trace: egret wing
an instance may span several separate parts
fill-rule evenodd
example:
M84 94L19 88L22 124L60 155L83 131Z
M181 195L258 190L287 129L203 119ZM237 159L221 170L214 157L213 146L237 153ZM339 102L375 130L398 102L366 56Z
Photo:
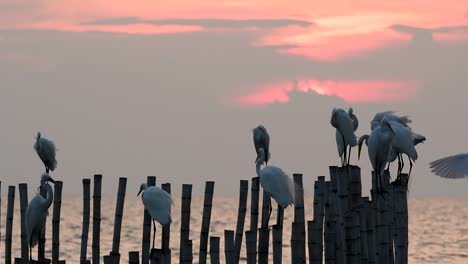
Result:
M173 202L171 196L167 192L163 190L158 187L153 186L147 188L144 192L142 197L145 208L153 219L157 220L160 224L164 225L172 222L171 215L171 206Z
M448 178L456 179L463 178L468 176L468 153L462 153L464 154L459 154L451 156L436 160L430 163L431 168L433 173L441 177Z

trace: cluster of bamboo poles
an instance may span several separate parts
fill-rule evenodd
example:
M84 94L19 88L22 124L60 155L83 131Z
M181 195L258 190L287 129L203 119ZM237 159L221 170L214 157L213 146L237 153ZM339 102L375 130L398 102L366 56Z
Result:
M330 167L330 181L325 181L325 176L321 176L314 182L313 220L305 222L302 174L293 174L296 189L296 201L290 241L291 263L341 263L353 264L358 263L407 263L408 253L408 214L406 187L397 182L390 183L388 173L384 175L384 185L381 193L376 193L375 174L373 178L372 199L361 197L361 172L358 166ZM271 255L274 263L282 263L283 239L283 226L284 210L278 206L276 224L270 228L267 221L270 211L270 196L263 191L260 227L259 222L260 189L258 176L251 179L250 220L250 227L244 231L248 200L249 180L240 180L239 201L236 230L224 230L224 260L226 264L238 264L241 259L242 240L245 234L246 258L247 263L268 263ZM91 179L83 179L83 215L80 258L79 264L100 263L101 195L102 175L94 175L92 223L92 260L87 259L88 236L90 223ZM129 263L171 263L170 234L170 225L162 227L160 249L150 249L151 219L148 213L144 211L141 254L137 251L128 252ZM215 183L209 180L205 185L202 223L200 232L199 255L198 263L202 264L207 263L208 255L211 263L216 264L223 260L220 254L220 237L209 235L214 188ZM192 192L192 185L183 183L181 214L179 263L193 263L193 244L189 236ZM45 236L41 237L38 252L40 261L35 263L66 263L59 259L60 241L60 218L62 182L57 181L54 188L54 195L52 225L52 259L46 259L44 255ZM122 177L119 181L115 214L112 249L109 255L103 256L103 263L120 263L119 248L127 179ZM19 187L21 216L21 258L15 258L15 263L30 263L24 218L28 201L26 184L22 183ZM11 264L12 229L15 194L15 186L9 186L6 223L5 246L5 264ZM150 187L156 185L156 177L148 176L147 182ZM171 193L171 183L161 184L161 188ZM408 175L402 175L403 183ZM272 242L272 254L268 253Z

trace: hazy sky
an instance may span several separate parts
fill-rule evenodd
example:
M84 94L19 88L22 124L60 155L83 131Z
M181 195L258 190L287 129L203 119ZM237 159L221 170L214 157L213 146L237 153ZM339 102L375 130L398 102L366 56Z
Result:
M418 147L419 155L411 183L411 195L468 196L468 180L444 180L430 173L428 163L437 158L468 151L467 124L468 70L468 5L466 0L384 0L276 1L255 0L235 1L179 1L81 0L0 0L0 117L2 144L0 151L2 194L8 185L23 182L37 186L43 167L32 147L37 130L57 142L58 169L50 175L64 181L65 194L81 193L81 179L101 172L104 176L104 192L115 193L119 176L128 176L128 192L135 193L148 174L158 176L158 183L171 181L178 192L182 183L193 183L195 191L200 194L206 180L215 180L218 194L235 194L238 190L238 180L255 177L255 157L251 129L264 123L271 135L271 162L290 173L304 172L306 188L311 191L317 175L328 175L328 166L339 164L335 141L335 132L329 122L332 108L352 106L361 121L357 135L370 133L369 121L377 111L394 110L411 117L414 131L426 135L428 142ZM369 190L370 167L367 155L357 163L355 150L352 163L362 166L364 189Z

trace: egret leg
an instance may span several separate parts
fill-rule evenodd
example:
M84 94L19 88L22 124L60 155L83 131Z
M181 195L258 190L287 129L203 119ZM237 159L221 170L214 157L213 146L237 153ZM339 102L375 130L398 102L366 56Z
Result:
M29 244L29 259L31 263L32 261L32 246L30 242Z
M397 179L401 178L400 177L401 172L402 168L401 163L401 158L399 154L397 155L398 159L398 164Z
M404 160L402 155L400 155L402 165L401 166L400 175L402 173L404 166Z
M344 147L344 160L342 165L344 166L342 167L346 166L347 156L347 145L345 139L346 138L342 135Z
M392 163L388 162L387 170L388 172L390 168L390 164Z
M352 147L350 145L349 147L349 151L348 160L348 164L347 162L348 166L350 163L351 151Z
M155 240L156 228L155 221L153 218L153 243L152 248L154 249Z
M267 221L267 225L268 227L270 217L272 212L272 210L271 197L269 200L269 213Z
M410 177L413 165L413 163L410 157L409 159L410 163L410 167L408 175L408 180L409 178Z
M45 167L46 169L46 173L49 174L49 170L47 166Z

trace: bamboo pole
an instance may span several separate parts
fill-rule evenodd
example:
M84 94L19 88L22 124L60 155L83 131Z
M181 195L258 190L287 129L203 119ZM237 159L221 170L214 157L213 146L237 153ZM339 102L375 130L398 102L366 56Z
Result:
M151 217L147 211L148 210L144 209L143 229L142 240L142 247L141 260L142 264L149 264L150 245L151 241L150 242L151 236L151 223L152 225ZM147 185L150 186L155 186L156 184L156 177L154 176L148 176L147 179Z
M114 220L114 225L113 236L112 249L109 255L112 263L120 263L120 253L119 251L120 247L121 229L123 216L124 204L126 192L126 188L127 178L123 177L119 177L119 182L117 196L115 213Z
M255 232L258 228L259 204L259 177L254 177L253 179L252 177L251 194L251 209L250 226L250 230L255 230ZM255 243L256 241L256 235L255 237Z
M335 197L331 187L331 182L327 181L325 184L325 192L326 196L325 201L325 214L324 237L325 259L325 264L334 264L336 261L336 216L335 205L334 200L335 202Z
M318 239L315 251L323 252L321 254L317 254L318 259L316 260L322 263L324 247L323 249L323 231L325 208L325 176L319 176L318 179L314 185L314 200L313 204L314 206L314 220L316 221L316 225L315 232L319 232L320 236L317 235L316 239ZM310 254L309 257L310 259Z
M270 208L270 203L271 199L269 195L269 194L264 191L263 192L262 211L261 228L257 231L259 232L258 241L258 263L260 264L264 264L268 263L269 241L269 234L268 219Z
M273 263L276 264L281 264L282 262L282 226L280 225L274 225L272 226L273 246Z
M385 173L382 180L383 184L382 188L381 193L377 193L377 187L376 183L381 181L377 179L375 172L374 171L372 175L373 181L373 186L377 212L376 225L377 237L376 235L377 243L377 263L382 264L386 264L390 263L389 244L389 231L386 218L387 214L387 209L385 193L387 185L386 182L387 178Z
M28 195L27 184L25 183L20 183L19 186L20 205L21 219L21 258L24 262L29 260L29 248L25 223L25 215L26 209L28 205Z
M401 184L395 184L395 190L394 194L395 200L395 227L396 231L395 242L395 263L401 264L408 264L408 211L407 190L408 174L400 174Z
M193 260L192 249L193 247L192 240L187 239L187 240L184 241L183 252L183 264L192 264Z
M200 236L199 259L199 264L206 264L207 255L208 243L210 223L211 219L212 203L215 183L212 181L207 181L205 184L205 193L204 200L203 215Z
M140 257L139 256L139 252L137 251L132 251L130 252L129 253L129 264L139 264L139 261Z
M247 208L248 184L248 180L241 180L240 182L238 215L235 235L234 246L233 250L234 258L234 263L237 264L239 261L241 249L244 230L244 225Z
M13 218L14 214L14 210L15 190L15 186L9 186L8 191L8 198L7 209L6 222L5 243L5 264L11 264L11 256L12 238Z
M369 212L368 205L369 207L369 197L363 197L362 200L361 204L359 208L360 232L361 254L361 263L368 263L369 261L369 255L367 235L368 227L367 219L367 215Z
M304 203L304 194L303 185L302 174L293 174L294 182L296 187L296 191L294 213L294 219L292 235L291 241L292 251L292 259L294 259L294 263L306 263L305 244L305 226ZM293 240L295 244L293 246Z
M52 263L59 263L60 241L60 219L61 211L62 195L63 181L56 181L54 185L54 203L53 210L52 225L53 223L52 230Z
M101 199L102 175L96 174L94 177L93 205L93 227L92 250L92 264L99 264L100 260L100 235L101 213Z
M354 210L350 210L352 211L347 212L345 216L346 244L347 248L346 253L346 259L347 263L354 264L358 264L361 260L360 253L360 249L361 245L360 240L359 212Z
M309 221L307 222L308 230L308 245L309 259L309 263L314 264L320 264L322 263L323 253L323 249L320 248L322 237L323 239L323 234L322 232L323 228L317 220L312 220L314 221Z
M90 179L86 178L82 180L83 190L83 219L81 240L80 261L81 264L84 264L87 258L87 250L88 236L89 230L90 208Z
M341 168L334 166L329 167L330 172L332 196L334 206L335 210L335 233L336 237L335 244L335 255L336 263L339 264L346 263L345 244L345 231L343 209L344 205L342 200L340 196L342 191L339 191L339 181L341 170Z
M183 262L182 256L184 255L183 249L185 241L189 240L190 226L191 203L192 191L192 185L190 184L183 184L182 193L182 200L181 215L180 238L180 247L181 253L179 258L180 262Z
M246 240L247 261L247 264L255 264L256 262L256 246L257 230L249 230L245 232Z
M377 237L376 222L377 214L376 205L375 201L369 201L368 204L368 211L366 219L367 225L367 234L368 250L368 254L369 264L376 264L377 262Z
M230 230L225 230L224 233L225 247L224 245L225 255L225 263L228 264L233 264L235 260L234 251L234 231Z
M210 263L213 264L218 264L220 263L219 252L220 238L211 236L209 244L210 244Z
M161 243L163 263L167 263L167 264L171 263L171 259L170 240L170 231L171 225L170 223L168 224L163 226L162 229L162 243ZM169 183L164 183L166 184L162 184L162 189L168 193L171 194L171 184Z

